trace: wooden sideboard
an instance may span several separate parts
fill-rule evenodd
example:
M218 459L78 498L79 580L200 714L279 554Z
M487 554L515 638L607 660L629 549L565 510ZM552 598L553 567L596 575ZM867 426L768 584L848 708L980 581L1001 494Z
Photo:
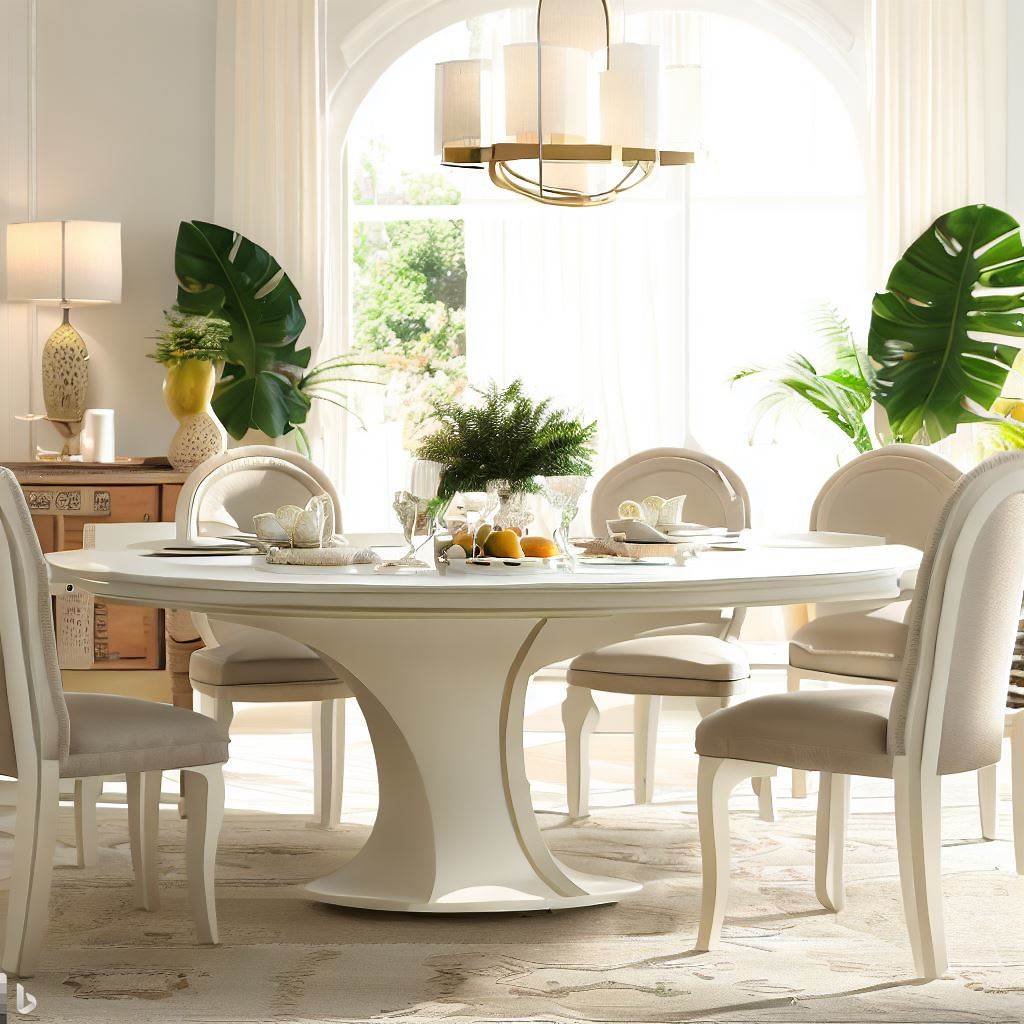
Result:
M176 502L186 475L149 459L144 464L8 463L22 487L44 552L82 549L84 527L92 523L174 522ZM62 668L118 670L157 670L164 667L164 611L83 599L57 599L55 622L58 638Z

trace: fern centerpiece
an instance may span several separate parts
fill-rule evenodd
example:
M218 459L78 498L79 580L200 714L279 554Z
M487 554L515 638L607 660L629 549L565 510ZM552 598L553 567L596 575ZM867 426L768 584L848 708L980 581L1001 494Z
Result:
M417 452L418 457L439 463L444 467L438 493L438 503L449 503L458 492L483 492L496 481L505 481L513 492L534 493L540 490L535 478L539 476L586 476L592 473L593 444L598 430L595 422L586 423L563 410L553 409L551 400L533 401L524 393L522 381L517 380L503 390L492 382L485 390L476 390L481 400L472 406L444 400L433 403L433 418L440 424L437 430L426 438Z

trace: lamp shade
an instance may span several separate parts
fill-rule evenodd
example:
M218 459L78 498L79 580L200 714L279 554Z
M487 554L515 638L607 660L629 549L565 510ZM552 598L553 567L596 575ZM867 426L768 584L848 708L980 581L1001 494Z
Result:
M699 65L678 65L665 68L665 101L663 105L665 117L662 132L663 147L671 150L697 153L702 147L701 98L701 69Z
M600 73L601 142L612 145L655 148L657 144L659 125L659 101L660 49L655 45L620 43L609 47L609 69Z
M491 61L473 59L448 61L435 65L435 150L437 155L442 155L444 146L452 144L469 146L482 145L490 140L491 80Z
M83 221L39 221L9 224L7 228L6 261L7 298L11 301L32 301L42 303L91 304L120 302L122 289L121 222Z
M585 142L587 134L589 95L589 55L584 49L546 44L542 45L543 142ZM504 46L506 131L511 140L519 142L537 142L537 58L538 48L535 43L518 43Z

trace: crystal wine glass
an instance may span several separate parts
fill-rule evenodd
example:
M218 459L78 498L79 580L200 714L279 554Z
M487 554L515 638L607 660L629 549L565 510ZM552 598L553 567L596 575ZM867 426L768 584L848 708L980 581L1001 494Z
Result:
M560 514L560 524L555 532L555 539L563 554L569 571L575 571L577 567L577 556L569 541L568 530L577 513L579 501L586 489L589 477L578 475L546 476L540 478L541 486L545 497L554 510Z
M409 549L395 565L426 569L427 564L416 557L417 550L434 534L430 529L426 538L417 542L417 527L425 522L431 522L433 517L427 516L432 499L417 496L408 491L400 491L395 494L393 508L403 528L403 533Z

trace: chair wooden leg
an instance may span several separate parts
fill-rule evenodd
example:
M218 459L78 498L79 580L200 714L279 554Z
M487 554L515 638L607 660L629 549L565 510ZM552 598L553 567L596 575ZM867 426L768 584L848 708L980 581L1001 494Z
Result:
M698 813L703 885L701 912L696 949L706 951L716 948L720 942L722 925L729 887L729 872L730 850L728 819L728 801L730 793L741 780L753 777L773 777L777 772L777 767L764 764L727 759L700 757L698 771Z
M807 772L802 770L791 769L791 796L796 799L803 799L808 795ZM801 680L800 671L792 666L789 666L787 672L787 692L793 693L801 691Z
M102 793L103 777L90 777L75 780L74 804L76 840L76 863L79 868L95 866L98 862L98 853L96 807Z
M827 911L839 912L845 904L844 873L844 852L850 795L850 776L822 772L820 778L817 808L815 859L815 887L817 899Z
M197 941L201 944L218 944L219 938L216 909L214 879L217 844L224 813L224 784L221 764L186 769L189 779L189 811L186 846L186 865L190 902L197 932Z
M920 978L933 979L946 973L947 962L942 903L940 849L941 778L936 775L926 775L917 767L909 765L905 757L898 757L894 766L897 840L902 891L915 968Z
M752 777L751 782L752 788L758 799L759 816L761 820L771 823L776 821L773 796L772 782L771 778Z
M998 765L994 764L978 770L977 777L978 796L981 827L981 833L984 839L993 840L997 838L997 773Z
M207 717L216 719L217 715L218 698L201 692L198 692L198 708L199 712Z
M589 813L590 760L589 756L590 738L598 723L599 713L590 690L585 687L570 685L562 707L562 718L565 735L567 792L568 813L570 818L586 817Z
M661 696L641 694L634 697L634 799L637 804L653 803L654 795L655 767L659 720L662 701Z
M128 811L130 843L135 879L135 904L137 908L148 911L157 911L160 906L158 841L159 825L159 807L162 779L162 773L158 771L127 774Z
M1015 714L1010 735L1011 745L1012 807L1012 817L1016 867L1018 874L1024 875L1024 710Z
M229 729L233 719L234 709L232 701L217 697L219 698L214 698L213 712L211 716L220 724Z
M38 774L26 772L18 781L14 849L2 965L2 970L9 975L29 978L34 972L48 920L52 865L56 842L56 824L59 794L59 769L57 761L43 761L37 766Z
M340 823L344 772L345 706L344 698L317 702L312 705L313 723L312 731L314 754L314 796L315 818L311 824L315 827L329 829L338 827Z

